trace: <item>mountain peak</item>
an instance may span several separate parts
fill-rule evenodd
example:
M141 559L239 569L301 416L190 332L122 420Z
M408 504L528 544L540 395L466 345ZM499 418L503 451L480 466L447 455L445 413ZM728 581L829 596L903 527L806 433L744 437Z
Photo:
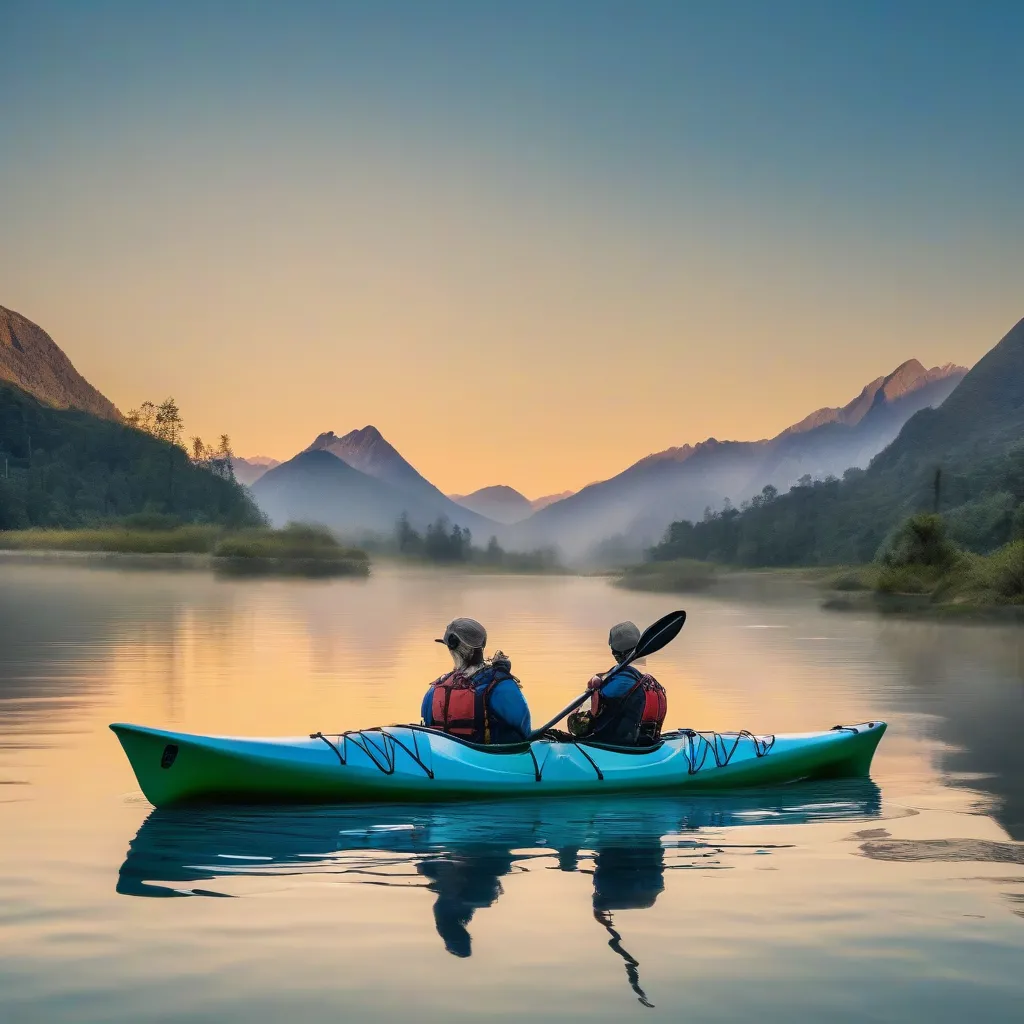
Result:
M449 495L451 499L466 508L501 523L512 524L528 517L535 510L533 505L522 493L507 485L491 485L479 489L467 495Z
M327 431L320 434L306 450L324 450L356 469L368 475L396 484L425 483L424 479L384 437L374 425L368 425L339 437L334 431Z
M387 443L379 430L374 425L367 425L360 429L352 430L340 440L350 443L371 443L381 441Z
M885 400L890 401L901 396L914 388L923 376L929 372L917 359L910 359L900 365L885 377L875 396L875 402L879 402L879 395L883 395Z
M872 410L886 405L931 385L947 380L954 386L967 372L967 368L950 363L929 369L916 359L912 358L902 363L888 374L869 382L851 402L841 407L827 407L819 409L785 430L779 437L807 432L828 423L837 423L853 426L857 424Z

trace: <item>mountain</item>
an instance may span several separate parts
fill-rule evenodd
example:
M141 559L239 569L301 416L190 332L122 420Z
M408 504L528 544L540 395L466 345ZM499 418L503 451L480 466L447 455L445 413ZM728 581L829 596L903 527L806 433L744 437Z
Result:
M835 422L856 426L875 406L897 402L912 393L916 393L921 397L929 397L925 404L940 404L967 372L967 368L949 364L927 370L915 358L902 364L886 377L879 377L864 387L860 394L844 407L819 409L785 430L781 436L805 432L828 423ZM937 401L931 400L931 393L939 397ZM925 407L918 402L918 408Z
M482 488L467 495L450 495L451 499L464 507L501 523L510 524L523 520L532 514L535 509L532 503L523 495L515 489L505 485L496 485Z
M1024 319L1021 319L969 372L941 406L921 413L909 421L894 442L879 457L876 472L903 471L919 465L924 460L940 459L950 469L966 469L979 458L1002 453L1024 438Z
M502 529L498 523L452 501L414 469L372 425L339 437L331 431L319 435L310 446L293 459L265 472L251 487L260 505L276 524L290 520L320 522L342 532L392 533L396 519L404 512L418 530L441 517L470 530L480 544Z
M264 456L254 456L246 458L235 456L232 460L232 468L236 479L245 486L250 486L265 473L269 470L281 464L279 460Z
M849 474L844 480L797 486L787 493L757 502L741 514L715 515L708 522L673 523L667 541L659 546L658 557L694 557L745 565L852 564L873 560L892 529L910 514L939 507L952 540L973 551L987 552L1020 535L1024 522L1024 323L1022 319L975 365L941 405L920 409L905 422L895 439L871 461L866 470ZM913 396L913 391L901 393L891 406Z
M0 306L0 381L7 381L49 406L60 409L77 409L108 420L120 421L122 417L116 407L77 372L69 359L44 330L20 314Z
M613 537L636 551L657 541L672 520L700 518L707 507L718 508L727 498L737 504L752 497L769 484L784 491L804 477L841 476L846 469L864 466L896 436L905 422L922 408L939 404L957 387L967 370L952 365L928 370L913 359L869 383L848 406L819 410L770 440L746 442L709 440L693 445L685 445L649 455L609 480L596 483L539 511L515 527L509 541L519 548L555 543L567 557L580 557L599 543Z
M537 511L548 506L571 496L574 492L570 490L542 496L530 501L533 510Z
M259 505L275 525L283 525L290 521L322 523L343 533L366 531L390 532L396 519L406 510L402 494L391 486L352 467L326 450L305 450L292 459L268 470L251 487Z
M463 506L504 524L509 525L522 521L529 517L532 513L571 496L574 492L570 490L543 496L531 500L513 488L505 485L495 485L482 488L467 495L448 495L452 500Z
M323 450L329 452L352 467L368 475L400 487L428 488L437 494L442 493L435 488L384 438L376 427L369 425L339 437L331 431L320 434L306 451Z

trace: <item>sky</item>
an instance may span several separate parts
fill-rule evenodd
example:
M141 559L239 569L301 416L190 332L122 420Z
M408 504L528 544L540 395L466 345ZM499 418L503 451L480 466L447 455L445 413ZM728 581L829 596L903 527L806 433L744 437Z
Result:
M230 433L237 453L289 458L321 433L375 425L425 476L450 493L504 482L534 497L609 476L650 452L704 439L769 437L817 407L848 402L865 383L913 356L927 365L976 362L1024 313L1024 87L1019 72L1024 3L860 0L857 4L677 0L299 3L0 2L0 302L43 326L87 378L123 410L173 394L192 434Z

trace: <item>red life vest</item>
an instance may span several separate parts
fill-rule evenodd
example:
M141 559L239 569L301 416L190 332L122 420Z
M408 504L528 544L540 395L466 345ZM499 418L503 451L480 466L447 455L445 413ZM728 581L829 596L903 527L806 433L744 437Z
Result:
M431 711L432 727L475 743L486 744L491 743L489 696L494 687L505 678L511 678L508 674L486 668L468 677L454 670L432 683Z
M605 697L602 691L595 689L591 699L591 714L595 720L602 712L622 715L629 700L639 690L643 690L645 701L639 725L638 735L652 742L659 740L667 713L667 693L661 684L650 674L641 674L628 666L624 671L636 676L636 682L623 696L615 698Z

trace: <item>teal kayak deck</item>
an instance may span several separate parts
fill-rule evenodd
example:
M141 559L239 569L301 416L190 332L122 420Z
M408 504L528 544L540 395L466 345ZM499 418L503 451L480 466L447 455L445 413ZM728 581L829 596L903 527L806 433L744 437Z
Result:
M722 733L684 730L666 734L656 747L627 749L586 742L547 738L507 747L481 747L421 726L408 725L290 738L251 738L204 736L119 723L110 726L120 740L145 797L157 807L186 803L333 803L435 801L639 791L717 792L816 779L866 776L887 723L871 722L812 733L756 736L746 731Z

